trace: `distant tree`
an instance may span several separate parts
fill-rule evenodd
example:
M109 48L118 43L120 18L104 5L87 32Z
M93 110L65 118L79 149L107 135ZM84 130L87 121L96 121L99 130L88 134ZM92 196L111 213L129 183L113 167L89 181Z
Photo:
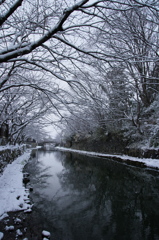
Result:
M48 100L44 102L44 96L43 98L43 102L44 103L40 102L39 97L35 91L30 91L30 90L26 88L27 89L20 87L22 88L17 88L11 91L10 90L6 91L5 92L5 93L1 99L1 106L0 104L1 112L0 116L1 122L1 127L4 123L7 124L9 128L9 132L8 141L12 143L15 143L21 140L21 134L23 130L29 123L33 123L33 122L47 113L48 107ZM18 93L20 90L21 94Z

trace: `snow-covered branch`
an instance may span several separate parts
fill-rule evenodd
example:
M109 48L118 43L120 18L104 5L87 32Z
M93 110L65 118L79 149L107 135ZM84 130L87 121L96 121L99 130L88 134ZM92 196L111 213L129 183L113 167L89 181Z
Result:
M17 9L18 7L22 5L23 0L18 0L9 8L8 12L7 12L3 15L0 17L0 27ZM0 4L1 4L5 1L1 1L1 3Z

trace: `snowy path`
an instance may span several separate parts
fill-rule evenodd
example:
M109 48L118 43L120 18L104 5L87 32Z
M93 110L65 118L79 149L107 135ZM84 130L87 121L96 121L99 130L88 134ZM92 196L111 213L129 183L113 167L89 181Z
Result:
M30 156L30 151L28 151L23 154L23 155L19 157L5 168L4 171L0 177L0 220L3 218L4 214L10 211L16 211L23 210L27 209L30 205L27 204L28 196L28 195L27 191L23 185L22 178L23 180L23 175L22 171L24 166L28 160Z
M54 148L61 151L77 152L76 153L92 156L103 157L110 158L118 160L122 160L124 162L137 162L143 164L143 166L152 168L159 169L159 159L143 158L132 157L127 155L120 155L100 153L87 151L77 150L69 148L59 147Z

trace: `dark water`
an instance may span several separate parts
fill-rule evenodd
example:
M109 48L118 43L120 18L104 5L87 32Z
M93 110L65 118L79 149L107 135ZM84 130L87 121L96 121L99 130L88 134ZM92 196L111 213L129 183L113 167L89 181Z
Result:
M34 203L33 212L31 216L32 220L30 227L37 225L40 231L44 229L50 231L52 240L136 240L140 240L144 239L148 240L159 239L159 172L157 172L125 165L109 160L68 153L56 152L48 152L38 151L32 158L27 165L25 170L30 173L31 177L30 184L34 189L30 197Z

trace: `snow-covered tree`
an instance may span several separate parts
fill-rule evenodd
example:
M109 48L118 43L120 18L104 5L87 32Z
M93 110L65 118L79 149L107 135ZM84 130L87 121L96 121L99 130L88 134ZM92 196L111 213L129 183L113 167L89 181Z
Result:
M83 104L81 111L85 112L88 117L93 119L93 124L98 122L104 126L108 107L108 96L102 87L110 88L109 98L114 94L117 89L123 91L125 79L120 79L120 84L113 84L107 77L108 84L102 85L98 77L99 82L92 85L87 77L81 82L77 73L85 74L86 70L90 70L88 66L93 65L95 58L101 65L105 64L111 68L121 63L129 79L138 104L137 114L139 120L141 106L148 107L153 101L158 91L158 48L158 1L146 0L83 0L79 1L73 0L68 1L62 0L59 1L55 0L37 0L33 1L25 0L6 0L0 2L1 9L0 24L0 87L1 109L6 111L6 115L2 115L1 122L8 121L8 117L12 112L11 107L15 106L14 101L18 103L24 111L29 108L25 92L28 87L33 95L30 99L33 107L28 119L29 122L34 116L39 117L45 112L54 112L54 109L60 115L66 110L72 112L74 105L77 109L77 101L81 103L85 101L90 104ZM81 92L81 97L75 102L70 93L65 89L61 90L60 85L64 81L66 87L71 87L78 86ZM14 120L22 115L20 110L13 110L18 115L11 118ZM115 97L120 97L124 94L117 91ZM11 101L15 91L17 91L16 97ZM44 102L47 109L43 112ZM8 95L7 105L4 100ZM24 91L25 99L21 99ZM114 103L111 99L109 106ZM119 82L119 77L116 76L117 82ZM122 110L122 103L119 109Z

